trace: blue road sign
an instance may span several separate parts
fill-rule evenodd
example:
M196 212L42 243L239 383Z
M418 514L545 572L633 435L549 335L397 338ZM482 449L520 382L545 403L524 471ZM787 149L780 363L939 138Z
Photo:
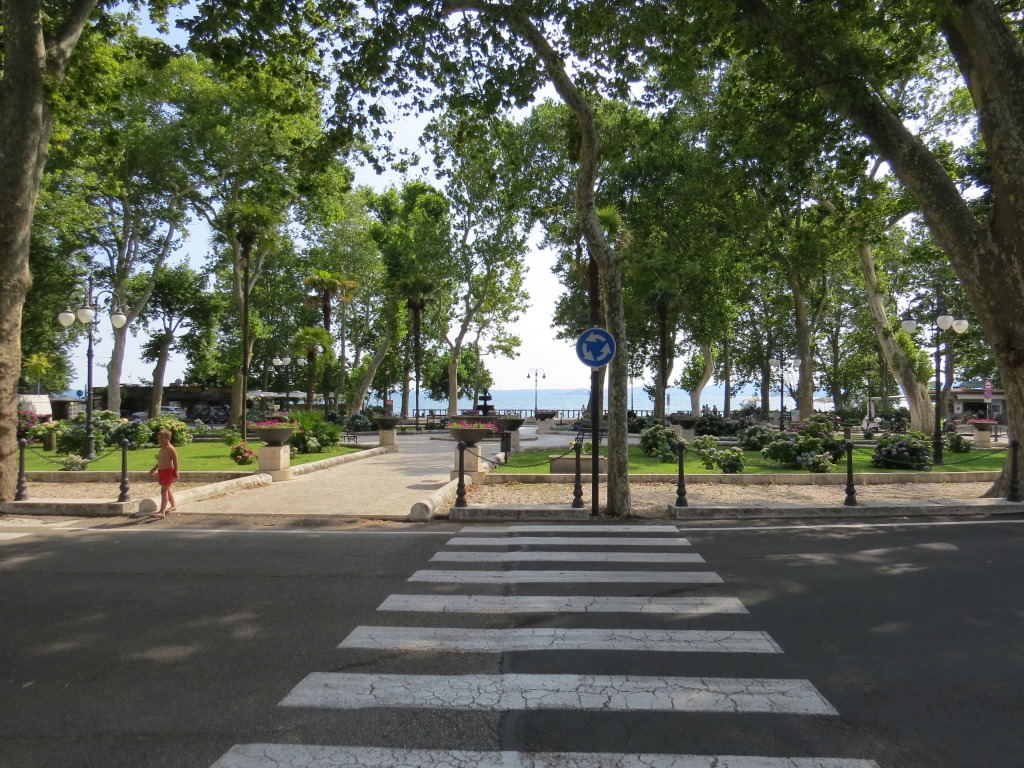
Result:
M594 328L587 329L576 341L576 352L581 362L588 367L595 368L607 365L614 356L616 349L614 340L609 332L602 328Z

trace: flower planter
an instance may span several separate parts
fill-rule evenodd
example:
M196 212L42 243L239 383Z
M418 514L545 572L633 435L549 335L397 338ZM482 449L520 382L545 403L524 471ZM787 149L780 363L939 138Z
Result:
M257 438L269 446L281 446L287 444L296 428L289 426L285 427L261 427L253 428L253 431Z
M374 420L379 430L394 430L397 425L402 419L398 416L375 416Z
M474 446L482 440L495 434L492 430L481 428L450 428L448 431L453 440L459 442L463 442L468 446Z
M514 432L518 430L526 420L524 417L512 416L500 416L495 420L500 432Z
M542 421L555 418L557 415L557 410L548 410L540 409L542 410L537 410L535 416L538 421Z

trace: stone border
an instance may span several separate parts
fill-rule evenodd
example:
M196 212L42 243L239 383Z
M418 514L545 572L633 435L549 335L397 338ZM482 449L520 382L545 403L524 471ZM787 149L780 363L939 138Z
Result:
M408 519L415 521L423 521L432 519L439 509L452 504L457 493L458 480L457 477L431 493L425 500L414 503L411 507Z
M767 505L758 507L745 506L729 507L678 507L673 504L667 505L668 513L678 520L792 519L828 518L899 517L997 515L1021 514L1024 510L1024 502L1011 502L1004 499L975 499L965 500L943 499L918 500L912 503L873 503L854 506L837 505L828 507Z

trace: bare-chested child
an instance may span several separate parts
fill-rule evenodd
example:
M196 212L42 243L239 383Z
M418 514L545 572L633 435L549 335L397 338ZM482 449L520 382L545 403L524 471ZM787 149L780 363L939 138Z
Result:
M163 518L167 513L176 511L176 502L171 487L174 480L178 478L178 455L175 448L171 443L172 433L166 429L161 429L156 436L160 447L156 464L150 471L150 475L157 473L159 483L161 490L161 504L159 512L153 516Z

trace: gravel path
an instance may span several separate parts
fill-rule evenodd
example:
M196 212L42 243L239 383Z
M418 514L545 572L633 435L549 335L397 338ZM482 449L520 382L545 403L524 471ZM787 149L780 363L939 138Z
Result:
M687 501L692 506L731 506L770 504L791 505L841 505L845 497L845 486L700 484L689 484L687 488ZM883 502L942 498L969 499L982 497L992 486L991 482L967 483L918 483L857 486L857 499L862 502ZM471 504L567 504L572 502L572 485L566 484L510 484L471 486L467 489L467 501ZM663 515L667 504L674 502L676 495L676 484L633 483L630 488L633 514L640 516ZM589 484L583 487L584 502L589 505L591 492ZM603 504L605 497L603 486L600 496Z
M89 482L85 483L51 483L29 482L27 487L28 499L107 499L116 500L120 494L120 483ZM160 496L159 486L154 478L153 482L141 483L136 482L130 485L131 497L139 499ZM173 489L177 491L198 487L208 484L200 482L179 482L174 482Z

